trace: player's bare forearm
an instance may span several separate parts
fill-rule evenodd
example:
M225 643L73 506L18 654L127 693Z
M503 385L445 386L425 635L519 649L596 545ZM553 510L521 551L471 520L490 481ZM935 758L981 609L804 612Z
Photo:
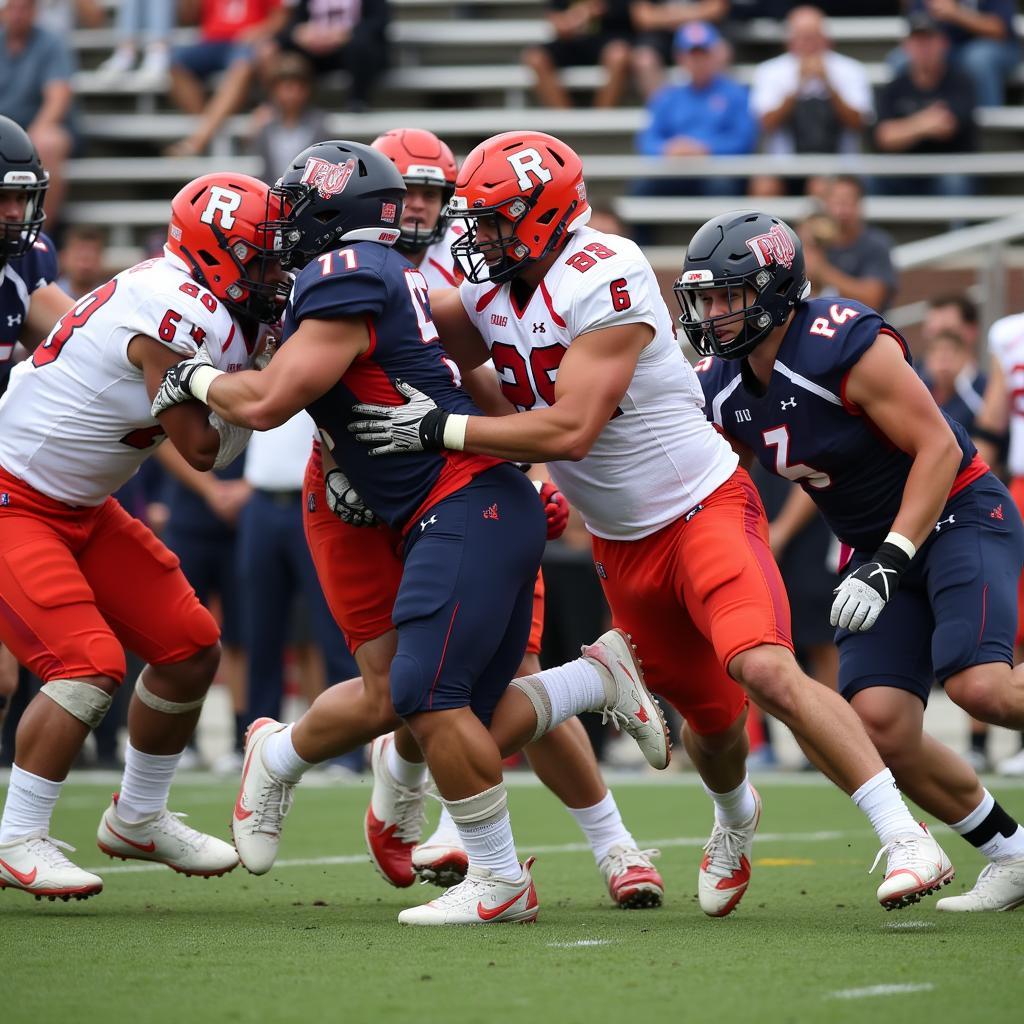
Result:
M264 431L285 423L298 409L291 412L279 401L275 403L265 387L266 382L261 380L264 373L250 370L218 376L211 384L206 399L208 406L226 421L249 429Z
M50 283L32 293L25 322L18 339L29 351L33 351L38 344L50 334L59 319L75 305L75 300L68 295L55 283Z
M903 499L891 529L912 541L918 549L931 533L947 501L962 458L962 452L953 435L949 431L949 443L939 442L916 455L904 489Z
M464 450L521 462L577 461L586 456L600 431L591 429L577 417L567 415L557 405L549 408L535 410L512 416L486 417L473 416L469 418L465 439Z

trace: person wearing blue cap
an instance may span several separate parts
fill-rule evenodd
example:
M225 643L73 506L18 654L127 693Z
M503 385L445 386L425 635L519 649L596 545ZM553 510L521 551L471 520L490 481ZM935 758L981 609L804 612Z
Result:
M747 88L728 75L726 51L717 28L708 23L697 21L683 25L676 31L673 44L675 59L689 77L685 84L666 85L652 97L648 105L649 119L647 127L637 137L637 150L647 156L692 157L747 154L754 151L757 141L757 125L749 109ZM680 194L727 195L738 194L740 182L733 179L709 177L705 178L642 180L635 185L634 193L650 195Z

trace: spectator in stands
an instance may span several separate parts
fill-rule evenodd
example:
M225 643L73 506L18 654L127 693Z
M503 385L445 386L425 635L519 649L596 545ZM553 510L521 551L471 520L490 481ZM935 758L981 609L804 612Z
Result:
M60 278L56 281L60 288L73 298L80 298L108 279L105 263L105 235L98 227L72 226L66 231L63 246L59 253Z
M907 67L896 75L880 92L877 104L877 122L874 132L875 145L881 152L929 154L970 152L977 148L974 120L974 93L972 80L949 63L949 42L929 13L919 12L908 18L908 32L902 44L908 60ZM970 176L952 171L918 178L879 179L878 190L892 194L963 195L974 190Z
M205 150L224 121L241 107L247 96L254 76L256 64L256 47L268 39L283 26L285 16L278 0L202 0L200 16L200 42L174 50L171 57L171 97L179 108L189 114L201 115L199 124L190 136L168 148L167 156L195 156ZM223 73L208 102L204 85L211 77Z
M277 35L272 48L297 52L309 59L317 75L340 70L348 71L351 80L347 108L351 113L368 110L373 85L388 63L387 28L390 16L389 0L283 0L289 16L284 29Z
M76 27L99 28L106 24L106 5L100 0L37 0L37 23L43 28L60 35L70 32Z
M631 0L630 12L635 33L633 55L633 61L637 83L645 100L649 99L663 84L665 66L671 63L674 35L681 26L696 21L720 24L730 12L731 0Z
M933 296L928 303L928 308L921 328L922 340L926 346L940 333L948 331L957 334L963 341L966 347L970 369L973 374L979 374L979 312L976 304L963 293L947 293Z
M50 177L45 206L49 222L47 230L52 234L65 196L64 164L74 148L75 136L71 81L74 65L72 54L62 38L36 25L36 0L8 0L0 12L0 113L10 117L27 131Z
M801 228L807 274L816 295L840 295L855 300L883 311L892 299L898 286L898 276L891 259L893 241L886 232L865 223L863 215L864 186L860 178L852 175L840 175L826 182L824 191L823 214L809 219Z
M101 64L98 71L111 77L116 77L132 70L135 65L140 47L144 55L136 73L150 83L161 84L170 66L169 37L176 13L175 0L121 0L117 7L116 28L118 42L112 56Z
M570 94L559 78L559 70L572 66L602 65L606 79L594 95L593 106L600 108L613 107L619 102L628 83L630 70L632 30L629 0L548 0L547 18L557 37L547 44L527 49L523 54L523 63L533 70L536 77L535 90L539 101L546 107L567 109L573 105Z
M674 42L674 56L689 78L685 84L664 86L648 103L649 124L637 138L637 148L643 155L681 158L746 154L754 151L757 138L757 125L749 109L747 88L729 76L724 45L717 30L707 22L690 22L677 29ZM658 195L675 194L734 195L741 191L742 183L730 178L707 176L699 178L674 178L648 179L637 184L635 194Z
M1005 84L1020 60L1020 48L1014 25L1017 4L1012 0L911 0L910 13L925 12L935 19L950 43L953 62L970 76L974 84L977 102L981 106L1001 106L1005 101Z
M981 406L987 379L984 374L979 373L964 338L954 330L942 329L928 339L919 373L928 386L936 402L947 415L961 424L970 432L973 428L975 418Z
M866 70L859 62L832 50L824 16L818 8L801 5L791 11L786 21L786 52L759 65L755 71L751 93L751 107L760 124L763 150L770 154L855 152L859 148L861 134L872 112L872 93ZM778 178L764 177L752 182L751 193L759 195L778 194L784 190Z
M250 151L262 159L261 178L270 185L279 178L294 156L316 141L326 137L325 112L312 106L313 84L313 71L311 65L302 55L293 52L277 53L271 58L268 79L269 103L262 106L254 113Z

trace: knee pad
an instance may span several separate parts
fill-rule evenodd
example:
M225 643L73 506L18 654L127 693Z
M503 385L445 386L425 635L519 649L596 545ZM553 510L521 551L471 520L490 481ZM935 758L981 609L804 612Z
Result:
M202 707L205 700L206 695L194 700L185 702L176 702L167 700L155 694L145 686L141 672L135 684L135 692L141 703L153 710L166 714L187 714Z
M418 661L407 653L397 653L392 661L390 672L390 686L392 701L396 714L403 719L423 710L430 690L431 680L426 677Z
M54 679L45 683L39 691L74 717L85 724L91 729L95 729L102 721L112 703L113 695L92 684L73 679Z

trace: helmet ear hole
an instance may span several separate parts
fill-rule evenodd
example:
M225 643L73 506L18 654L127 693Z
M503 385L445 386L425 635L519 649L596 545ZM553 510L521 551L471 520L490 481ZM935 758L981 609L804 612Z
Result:
M537 223L543 225L548 225L556 217L559 212L557 208L551 208L536 218Z
M313 217L318 223L326 225L335 219L337 215L335 210L322 210L314 213Z
M218 266L218 259L206 249L200 249L198 253L204 262L209 266Z

